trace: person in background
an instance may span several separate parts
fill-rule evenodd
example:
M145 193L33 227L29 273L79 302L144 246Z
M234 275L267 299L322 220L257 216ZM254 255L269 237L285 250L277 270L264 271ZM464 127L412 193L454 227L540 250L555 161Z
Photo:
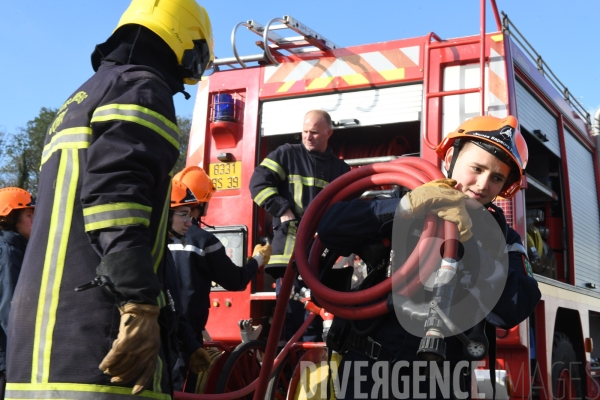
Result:
M302 142L298 144L285 144L272 151L254 170L250 183L250 191L254 202L273 217L273 254L264 271L277 279L282 277L292 255L299 223L307 207L322 189L335 179L351 169L347 164L334 155L327 144L333 132L331 117L325 110L311 110L304 115L302 131ZM301 303L292 301L287 308L283 339L288 340L297 331L304 321L306 313ZM309 327L304 337L304 341L321 341L322 321L318 316ZM297 279L294 284L294 288L297 293L304 286L302 281ZM281 286L278 279L277 290Z
M189 380L191 389L195 382L195 376L200 372L208 370L211 364L211 359L209 355L202 347L202 340L198 340L195 332L182 311L181 289L183 284L180 280L171 252L168 250L165 282L168 300L172 305L173 322L170 323L172 329L176 329L175 335L177 339L175 344L171 347L176 351L172 356L172 361L171 365L175 366L180 358L185 361L185 365L189 367L189 371L182 371L174 370L173 379L175 390L188 387L186 384ZM172 244L175 240L184 241L186 232L192 226L191 210L198 205L198 201L191 191L182 183L173 179L172 183L168 235L168 244Z
M30 193L20 188L14 187L0 189L0 399L4 399L6 360L6 351L9 314L13 295L19 276L27 243L31 233L35 204L34 200Z
M182 203L178 211L174 213L170 232L173 236L169 248L173 256L181 285L182 314L192 326L198 342L202 344L204 331L209 315L211 285L212 281L230 291L243 291L256 273L257 269L267 263L271 254L271 246L258 244L254 248L252 257L243 266L237 266L226 253L226 249L216 236L198 226L201 218L207 215L209 203L215 190L210 178L199 166L189 166L173 177L173 186L182 185L188 189L198 203L189 207ZM196 374L188 373L188 360L193 361L185 353L181 353L173 374L177 390L182 390L186 375L185 391L193 392L196 385Z

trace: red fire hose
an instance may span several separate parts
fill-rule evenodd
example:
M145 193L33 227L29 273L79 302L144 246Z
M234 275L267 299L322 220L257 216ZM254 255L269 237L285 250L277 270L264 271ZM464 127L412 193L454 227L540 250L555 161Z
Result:
M412 189L434 179L444 178L442 172L434 165L420 158L406 157L387 163L370 165L351 171L332 182L315 198L306 211L300 224L295 249L295 257L298 270L307 286L311 289L311 293L318 303L334 315L349 319L364 319L382 315L388 312L387 304L387 296L393 289L408 297L421 287L419 272L429 275L438 267L435 263L439 250L433 248L434 241L428 240L433 237L444 237L448 239L456 239L456 226L451 223L443 224L441 220L433 216L427 216L424 229L415 250L405 262L392 276L392 284L387 280L367 289L356 292L340 292L327 287L318 280L318 259L324 248L317 238L310 254L310 263L307 253L319 222L324 213L336 202L356 198L366 190L375 186L395 184Z
M444 222L432 215L426 216L423 232L415 250L404 264L392 276L391 285L388 280L368 289L353 293L335 291L320 283L318 276L318 261L323 249L322 243L316 238L310 254L310 264L306 253L315 234L319 221L327 210L336 202L356 198L366 190L375 186L395 184L412 189L432 180L444 177L440 170L434 165L420 158L406 157L387 163L365 166L351 171L336 179L320 192L307 209L299 226L294 255L285 273L279 295L281 299L289 298L296 273L291 266L294 258L299 271L305 283L311 290L311 296L316 299L323 308L335 315L349 319L366 319L387 313L386 297L394 288L404 295L411 295L421 284L419 278L419 260L423 261L421 267L425 273L432 273L437 266L434 262L437 258L438 249L433 249L433 241L427 239L434 237L442 237L455 240L459 237L456 226L449 222ZM260 374L258 385L254 394L254 400L262 400L269 380L278 340L284 321L286 301L277 302ZM456 250L455 246L446 246L444 256L452 256Z

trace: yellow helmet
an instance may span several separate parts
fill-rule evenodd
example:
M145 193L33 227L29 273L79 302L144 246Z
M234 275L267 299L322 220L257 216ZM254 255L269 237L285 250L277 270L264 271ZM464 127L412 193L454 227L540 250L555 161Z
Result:
M194 0L133 0L122 16L115 31L124 25L135 24L146 27L163 39L176 55L185 84L195 84L200 80L202 75L214 59L214 48L211 24L206 10Z

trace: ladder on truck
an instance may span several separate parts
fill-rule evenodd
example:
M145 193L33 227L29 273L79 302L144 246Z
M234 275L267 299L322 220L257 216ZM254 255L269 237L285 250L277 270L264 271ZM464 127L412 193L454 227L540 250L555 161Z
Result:
M233 69L242 68L247 68L246 63L250 62L267 63L275 65L280 65L275 56L286 57L285 51L289 54L300 54L317 51L325 51L335 49L339 47L334 43L309 27L291 16L286 15L281 18L273 18L265 25L253 20L238 23L234 28L231 36L232 46L234 57L224 58L217 58L214 62L214 66L227 66ZM244 26L250 31L262 37L262 41L257 41L255 44L263 49L263 53L243 56L239 56L236 46L236 35L237 31L240 26ZM273 32L279 30L291 30L298 34L298 36L285 37Z
M480 115L485 115L485 66L486 62L485 49L486 27L486 0L480 0L480 33L479 37L466 41L460 42L460 45L480 44L480 86L475 88L463 89L447 91L433 92L430 89L430 61L429 59L431 50L452 47L457 45L456 43L443 40L433 32L429 33L425 46L424 57L424 80L423 84L424 88L424 102L422 124L422 135L423 143L428 147L434 151L437 145L430 142L428 136L429 110L429 101L436 99L441 100L443 97L463 94L476 93L480 93ZM490 0L491 6L495 19L498 30L503 30L495 0Z

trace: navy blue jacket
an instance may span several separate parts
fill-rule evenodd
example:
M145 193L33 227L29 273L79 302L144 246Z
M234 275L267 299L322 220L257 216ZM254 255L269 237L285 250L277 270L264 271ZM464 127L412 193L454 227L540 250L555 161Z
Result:
M192 326L200 342L209 315L211 282L215 282L230 291L240 291L245 289L248 283L254 276L258 268L258 262L252 257L243 267L238 267L227 255L224 247L217 237L193 224L186 233L184 243L176 238L169 246L174 259L180 282L179 281L182 314Z
M0 371L6 370L6 349L8 320L14 291L20 272L27 243L26 239L18 233L10 231L1 230L0 233Z
M327 247L344 255L355 252L360 249L366 244L380 241L391 236L394 215L400 199L394 198L369 201L358 200L338 203L332 206L320 221L318 233L321 242ZM527 273L528 266L527 255L519 234L509 226L501 227L506 233L506 240L509 262L507 280L502 295L490 314L486 317L487 321L500 328L508 329L517 325L531 314L541 297L537 283L534 278ZM466 249L472 243L466 242Z

